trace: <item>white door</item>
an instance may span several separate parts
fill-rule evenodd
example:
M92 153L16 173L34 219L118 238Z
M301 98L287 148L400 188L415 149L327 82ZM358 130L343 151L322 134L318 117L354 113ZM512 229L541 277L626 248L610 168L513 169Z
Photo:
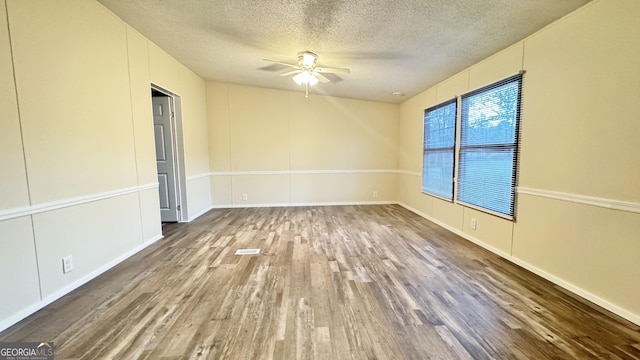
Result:
M154 130L156 157L158 177L161 218L162 222L178 222L178 210L177 205L175 167L173 140L174 136L172 123L173 117L173 110L171 98L167 96L161 97L152 97Z

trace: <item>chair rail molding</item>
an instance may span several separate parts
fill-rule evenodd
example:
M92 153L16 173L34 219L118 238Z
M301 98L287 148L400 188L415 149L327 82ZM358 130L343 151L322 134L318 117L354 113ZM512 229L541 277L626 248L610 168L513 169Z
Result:
M50 202L35 205L16 208L0 211L0 221L46 212L59 209L107 199L115 197L143 191L158 188L159 184L157 183L151 183L138 186L125 188L112 191L104 192L83 196L66 199Z

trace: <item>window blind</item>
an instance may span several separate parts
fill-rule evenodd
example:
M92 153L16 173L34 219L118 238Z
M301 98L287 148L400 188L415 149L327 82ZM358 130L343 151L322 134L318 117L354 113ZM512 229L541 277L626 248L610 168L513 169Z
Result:
M518 129L519 125L522 75L520 74L461 96L461 113L457 200L461 202L513 218L515 211L515 195L517 160Z
M431 194L453 201L453 185L454 165L455 135L457 103L455 98L452 100L425 110L424 123L424 145L422 187L422 191Z

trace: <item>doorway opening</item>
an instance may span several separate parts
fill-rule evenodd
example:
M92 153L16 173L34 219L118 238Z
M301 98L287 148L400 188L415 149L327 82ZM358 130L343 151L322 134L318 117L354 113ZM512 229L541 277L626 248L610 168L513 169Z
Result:
M187 220L186 191L185 186L186 182L184 166L184 147L183 142L181 100L180 96L155 84L151 84L151 94L156 161L161 221L166 222L182 222Z

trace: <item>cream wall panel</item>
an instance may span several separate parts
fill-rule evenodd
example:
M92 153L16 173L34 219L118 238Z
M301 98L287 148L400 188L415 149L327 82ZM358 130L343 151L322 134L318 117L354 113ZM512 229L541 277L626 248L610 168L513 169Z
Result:
M398 191L397 189L399 203L410 208L416 209L416 207L419 203L418 198L415 193L415 188L420 185L416 180L414 176L402 173L399 173L398 176Z
M181 89L179 88L181 84L180 73L180 63L178 62L159 47L151 41L148 41L149 63L151 81L156 84L175 93L179 94Z
M0 120L0 163L0 185L0 210L28 206L29 200L22 143L15 88L6 14L4 6L0 6L0 112L2 116Z
M18 312L26 309L40 301L40 294L36 258L30 217L23 217L0 222L0 245L2 249L0 253L0 287L4 296L0 296L0 322Z
M513 222L502 218L469 208L463 207L463 226L462 231L490 246L507 254L511 254L511 250L513 227ZM471 224L471 219L476 219L476 229L472 229Z
M138 184L143 185L157 182L157 170L156 166L153 130L153 120L151 112L150 78L149 71L149 59L146 39L127 25L127 40L128 52L133 124L135 139L136 159L138 179Z
M162 235L162 226L160 212L160 208L158 192L158 188L154 188L138 192L141 216L142 232L142 237L143 241L147 242L159 239Z
M421 193L421 177L401 173L398 176L398 198L400 203L425 215L429 216L433 216L433 206L434 198L430 196Z
M469 90L477 89L516 74L522 69L523 57L523 50L524 42L522 41L499 52L485 60L471 67L469 71Z
M349 135L352 148L349 168L354 169L397 169L398 163L398 152L397 147L398 139L399 105L353 100L349 100L350 116L350 128Z
M627 201L640 201L640 161L637 143L640 133L637 105L640 101L640 68L637 60L640 56L640 20L640 1L632 0L597 1L525 40L525 55L524 62L527 73L524 85L524 133L522 138L520 182L521 186Z
M188 215L189 219L193 219L210 209L212 205L210 179L208 175L187 180L188 195Z
M96 271L106 264L142 245L142 232L140 222L140 206L138 195L134 193L104 200L33 215L34 231L36 240L37 256L43 299ZM62 257L72 254L75 270L66 274L62 274Z
M290 153L292 170L318 170L349 169L349 160L352 154L352 147L350 129L350 115L349 100L313 95L306 99L298 94L291 94L291 109L290 134L291 148Z
M229 95L228 84L212 82L207 82L207 97L206 101L207 105L208 126L209 138L209 149L210 171L231 171L230 134Z
M34 204L133 186L137 184L131 116L131 109L125 25L95 1L74 1L54 2L46 0L21 1L9 0L8 4L19 102L31 198Z
M436 85L436 98L438 104L444 102L469 91L469 70L467 69L451 77Z
M183 127L185 158L185 165L186 175L197 175L209 172L209 154L207 118L206 91L205 81L186 68L181 65L181 70L182 88L181 92L183 119Z
M233 195L233 202L237 205L270 205L289 204L291 199L290 192L291 192L290 175L239 175L233 177L232 181ZM248 194L248 200L243 202L242 198L243 194Z
M314 96L307 99L296 93L244 87L230 85L229 106L233 171L286 169L305 170L367 168L395 168L397 163L397 152L394 147L397 142L397 127L398 109L396 105L367 102L321 96ZM290 140L290 149L284 148ZM215 125L219 124L218 120L214 120ZM268 163L274 164L267 168Z
M397 152L399 107L395 105L316 95L306 99L298 93L209 82L207 86L208 92L208 109L210 136L210 155L212 167L215 171L248 171L300 170L393 169L397 169Z
M446 224L457 230L461 231L463 227L463 213L464 209L463 206L433 197L433 210L432 214L433 218Z
M336 203L354 202L354 192L357 186L353 174L296 174L291 176L291 204L298 204Z
M638 291L638 280L640 276L640 244L638 240L640 232L640 214L607 209L598 207L526 195L520 195L519 200L519 218L514 230L513 256L524 261L573 285L640 316L640 291Z
M324 203L331 204L336 203L393 202L397 197L397 175L393 173L337 173L333 174L291 174L291 204L320 204ZM372 196L375 190L379 196Z
M222 207L229 206L233 205L232 178L231 176L211 176L210 181L211 185L212 199L212 204L216 207Z
M401 104L400 109L399 136L398 144L399 160L399 169L409 171L415 171L422 172L423 154L424 110L437 104L436 99L436 89L433 87Z
M231 132L231 164L234 171L288 170L290 166L289 139L290 98L288 92L233 85L229 85L229 110L231 118L230 128Z
M386 202L397 201L397 186L398 182L396 173L353 173L354 182L356 185L352 195L355 201L360 202ZM377 192L377 197L374 197L373 192Z

